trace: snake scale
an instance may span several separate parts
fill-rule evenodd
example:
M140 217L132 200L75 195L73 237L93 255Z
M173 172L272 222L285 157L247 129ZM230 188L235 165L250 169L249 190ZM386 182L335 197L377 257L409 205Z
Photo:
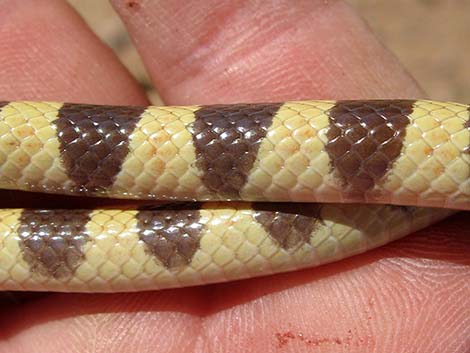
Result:
M303 101L279 103L190 106L103 106L83 104L20 101L0 102L0 188L54 194L79 195L128 200L126 205L103 208L55 209L10 208L0 210L0 290L99 292L147 290L228 281L315 266L366 251L425 227L459 210L470 210L470 106L455 103L424 100L357 100L352 101ZM138 204L131 200L148 200L146 204Z

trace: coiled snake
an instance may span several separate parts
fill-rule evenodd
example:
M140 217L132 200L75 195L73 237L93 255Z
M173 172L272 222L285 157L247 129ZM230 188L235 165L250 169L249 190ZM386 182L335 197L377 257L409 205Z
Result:
M91 291L129 291L185 286L244 278L314 266L333 261L377 247L437 221L460 209L470 210L470 111L467 105L420 100L372 100L368 101L324 101L173 107L119 107L47 102L0 102L0 188L40 192L131 199L163 200L164 204L74 210L0 209L0 290Z

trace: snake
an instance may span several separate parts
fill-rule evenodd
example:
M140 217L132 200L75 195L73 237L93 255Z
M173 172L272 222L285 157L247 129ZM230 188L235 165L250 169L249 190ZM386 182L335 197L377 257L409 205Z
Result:
M0 291L115 292L153 290L230 281L314 267L363 253L424 228L460 210L470 210L470 106L465 104L413 99L321 100L181 106L122 106L30 101L0 101L0 188L32 195L39 207L18 206L14 195L5 202L8 208L0 209ZM47 201L50 195L66 195L65 205ZM81 198L105 201L76 203Z

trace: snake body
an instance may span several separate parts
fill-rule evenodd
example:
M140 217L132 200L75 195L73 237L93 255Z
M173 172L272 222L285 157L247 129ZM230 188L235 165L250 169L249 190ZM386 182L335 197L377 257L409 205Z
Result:
M147 290L225 281L315 266L356 254L381 245L429 225L460 209L470 210L470 106L454 103L423 100L363 100L359 101L315 101L175 107L165 106L133 107L26 101L0 102L0 188L38 192L171 202L180 200L185 203L105 209L0 209L0 290L84 291L93 292Z

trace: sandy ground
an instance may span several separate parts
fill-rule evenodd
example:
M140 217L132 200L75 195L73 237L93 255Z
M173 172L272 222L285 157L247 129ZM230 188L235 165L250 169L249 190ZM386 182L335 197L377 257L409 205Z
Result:
M349 0L369 24L386 46L396 54L432 99L451 100L466 103L470 101L470 0ZM153 102L158 102L158 96L151 86L144 69L133 46L126 34L125 29L107 1L83 0L69 0L104 42L111 46L129 69L147 89Z

